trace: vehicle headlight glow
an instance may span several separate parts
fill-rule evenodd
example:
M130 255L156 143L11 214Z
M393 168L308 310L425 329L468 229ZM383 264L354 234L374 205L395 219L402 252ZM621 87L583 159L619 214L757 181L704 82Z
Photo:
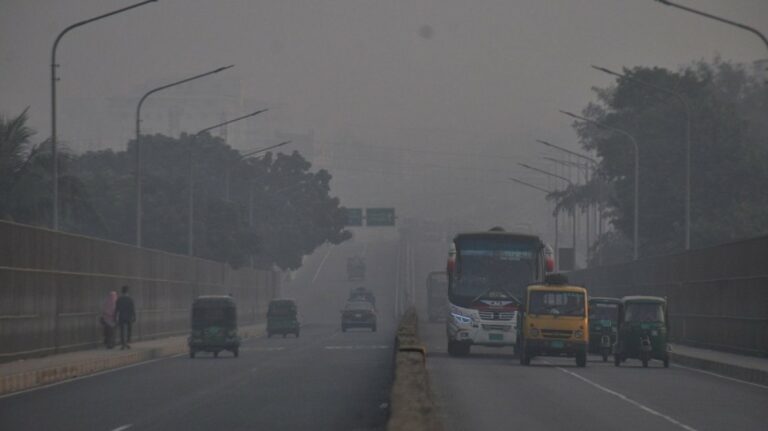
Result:
M451 315L456 322L457 324L466 325L471 324L472 322L472 318L468 316L464 315L454 312L452 312Z
M584 334L584 333L581 329L577 329L574 333L574 337L577 338L583 338Z
M535 328L530 328L529 331L529 336L534 337L538 337L540 336L540 332L539 329Z

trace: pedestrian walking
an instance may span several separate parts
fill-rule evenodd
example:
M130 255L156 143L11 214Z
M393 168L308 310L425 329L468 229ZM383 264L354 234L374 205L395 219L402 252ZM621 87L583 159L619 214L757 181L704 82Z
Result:
M111 291L102 303L100 321L102 325L103 329L104 345L109 349L114 348L115 341L115 337L114 335L116 322L115 318L117 297L118 298L117 292Z
M132 298L128 295L129 287L126 285L122 287L122 293L116 302L116 320L120 330L120 334L121 350L130 349L132 325L136 320L134 303Z

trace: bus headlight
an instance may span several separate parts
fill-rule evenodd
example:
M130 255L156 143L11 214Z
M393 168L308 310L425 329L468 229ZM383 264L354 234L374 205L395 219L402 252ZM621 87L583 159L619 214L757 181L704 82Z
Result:
M472 323L472 318L468 316L454 312L452 312L451 315L456 323L459 325L468 325Z
M578 330L574 331L574 337L579 339L583 338L584 334L584 332L580 329L576 329Z
M529 336L535 338L539 337L540 336L540 332L539 329L535 328L530 328L529 331Z

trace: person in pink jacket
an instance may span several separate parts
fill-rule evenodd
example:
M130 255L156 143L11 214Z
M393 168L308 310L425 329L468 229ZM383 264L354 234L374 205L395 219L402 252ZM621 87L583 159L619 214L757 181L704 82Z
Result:
M102 304L101 311L100 322L103 328L104 344L109 349L113 348L115 339L114 335L115 331L115 320L116 304L118 295L116 291L111 291Z

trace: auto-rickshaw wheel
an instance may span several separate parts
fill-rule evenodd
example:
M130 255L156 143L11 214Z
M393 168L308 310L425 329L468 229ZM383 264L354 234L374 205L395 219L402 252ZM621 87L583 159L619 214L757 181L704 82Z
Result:
M287 337L287 333L284 333L282 334L284 339L285 338Z
M587 356L586 352L580 352L576 354L576 363L578 367L586 367L587 363Z
M239 357L239 349L240 348L236 347L232 350L234 357Z
M643 357L642 359L641 357L642 365L645 368L649 367L648 366L649 360L645 357Z
M668 355L665 355L663 359L663 362L664 368L669 368L669 366L670 360Z
M295 337L298 338L299 338L300 334L301 333L297 330L295 333Z
M273 332L268 332L267 335L268 338L271 338L273 334L271 333Z
M602 355L603 362L607 362L608 360L608 354L607 352L603 352Z
M195 358L196 351L192 349L190 349L189 352L189 358Z
M622 361L621 358L618 354L614 354L614 364L616 367L620 367Z
M218 358L219 352L220 351L214 351L213 354L214 358Z

